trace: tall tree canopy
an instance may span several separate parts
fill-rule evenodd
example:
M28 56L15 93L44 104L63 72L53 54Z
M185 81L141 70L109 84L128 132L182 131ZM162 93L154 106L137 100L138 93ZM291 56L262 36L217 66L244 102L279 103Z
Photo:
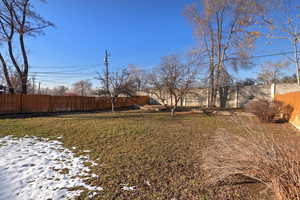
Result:
M272 5L269 9L277 11L275 12L271 12L265 17L265 21L268 26L268 30L267 37L274 39L278 39L287 41L290 46L290 48L293 52L292 56L286 55L286 56L289 61L295 65L295 69L297 80L297 82L300 86L300 59L299 55L300 41L300 2L295 0L272 0Z
M228 80L224 81L224 77L229 78L229 72L228 68L231 67L236 70L240 67L249 66L249 58L251 51L254 47L255 40L260 36L260 32L253 29L254 25L258 24L258 16L262 16L265 11L265 6L262 0L203 0L201 6L195 4L188 7L185 12L188 17L193 23L197 37L200 43L200 47L197 53L201 55L199 64L208 68L208 80L210 88L209 101L209 106L215 106L217 94L217 91L222 89L230 81ZM219 92L219 94L223 94L223 92Z

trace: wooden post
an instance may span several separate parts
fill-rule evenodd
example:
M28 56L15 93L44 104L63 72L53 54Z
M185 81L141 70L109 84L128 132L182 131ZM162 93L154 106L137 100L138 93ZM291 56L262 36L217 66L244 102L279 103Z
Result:
M209 107L210 105L209 106L210 102L210 88L207 88L207 100L206 104L207 102L206 106Z
M276 92L276 85L274 82L271 86L271 98L273 102L275 100Z
M239 88L237 85L236 89L235 100L235 108L239 108Z

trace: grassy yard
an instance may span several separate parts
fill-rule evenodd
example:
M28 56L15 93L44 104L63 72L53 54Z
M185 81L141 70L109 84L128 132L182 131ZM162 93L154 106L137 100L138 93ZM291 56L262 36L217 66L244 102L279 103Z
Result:
M173 118L166 113L120 112L122 113L102 113L66 115L20 119L0 119L0 137L7 135L14 135L19 136L32 135L55 139L60 136L64 146L79 154L87 154L98 164L97 168L92 166L92 171L97 174L100 178L90 179L91 184L101 186L105 190L95 199L168 199L185 200L198 199L202 200L217 199L263 199L268 195L264 192L257 192L264 190L262 186L254 184L246 184L242 186L226 186L218 188L208 188L203 185L203 173L200 168L201 160L201 151L212 142L211 138L216 134L217 130L225 130L232 134L247 134L247 130L261 131L267 133L290 134L296 131L288 124L261 124L253 117L221 116L208 116L204 114L178 114ZM125 191L121 190L122 185L135 186L135 191ZM85 199L86 193L82 193L81 199ZM83 150L91 150L88 153Z

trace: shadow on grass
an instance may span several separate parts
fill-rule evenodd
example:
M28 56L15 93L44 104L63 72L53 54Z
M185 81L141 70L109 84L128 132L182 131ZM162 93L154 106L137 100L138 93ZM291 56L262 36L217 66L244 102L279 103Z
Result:
M98 111L100 110L97 110L93 111L72 111L54 112L46 112L28 113L19 113L9 114L0 114L0 119L20 119L31 118L50 117L60 117L65 118L63 117L70 118L66 115L72 116L71 115L77 116L75 115L88 114L94 114L101 113L114 114L110 111L112 110L104 110ZM116 113L118 113L120 111L124 111L135 110L135 109L131 107L126 107L128 108L116 109ZM103 118L107 117L111 117L109 116L103 116Z
M148 117L154 120L161 120L172 121L181 119L185 116L190 114L204 116L209 116L214 115L209 112L204 112L204 114L195 113L191 112L191 109L180 109L174 114L176 115L172 117L169 110L155 111L144 111L131 107L125 108L118 108L115 112L111 112L111 110L83 111L70 111L43 113L26 113L4 114L0 114L0 119L15 119L38 118L45 118L50 117L66 119L82 120L86 120L117 119L127 119L144 118Z
M143 114L132 114L114 113L109 113L109 115L93 116L69 116L71 115L65 116L58 116L58 118L68 119L81 120L93 120L110 119L122 119L139 118L143 118L146 116Z

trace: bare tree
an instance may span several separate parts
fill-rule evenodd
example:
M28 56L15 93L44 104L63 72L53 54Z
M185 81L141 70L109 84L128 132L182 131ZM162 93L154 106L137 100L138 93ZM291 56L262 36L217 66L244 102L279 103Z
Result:
M215 106L217 94L218 90L222 89L223 85L220 77L229 75L227 68L230 66L237 70L240 66L249 66L249 55L251 50L254 46L254 42L260 35L260 33L249 28L257 23L257 16L264 12L264 7L259 0L203 0L201 6L193 5L187 8L185 12L189 19L193 22L196 34L200 42L200 49L198 53L203 54L201 65L206 66L208 70L209 96L209 106ZM223 94L220 91L219 94Z
M238 80L235 82L235 86L239 87L243 86L241 87L246 86L251 86L256 84L257 82L257 80L253 78L247 78L243 80Z
M130 96L134 95L136 91L135 88L135 84L134 80L132 80L130 75L126 68L122 70L118 72L104 72L102 75L101 73L98 79L99 79L101 83L101 86L97 93L100 96L108 97L109 98L111 102L112 109L113 113L115 109L116 99L121 95Z
M9 89L8 89L11 94L15 93L15 89L10 76L9 69L5 60L1 52L0 53L0 60L2 65L3 75L6 81L6 83ZM0 41L1 43L3 39L1 37Z
M11 71L9 74L9 78L11 82L13 90L13 92L20 93L21 93L22 88L21 79L21 78L16 71ZM10 93L12 93L11 90Z
M166 101L167 99L166 95L168 94L167 89L165 86L164 82L164 78L163 74L161 74L159 69L153 69L147 76L147 92L152 95L154 95L164 106L168 106L167 105Z
M129 64L128 67L128 71L130 75L132 80L135 82L136 88L137 91L141 91L145 89L146 83L146 74L145 70L140 68L133 64Z
M54 88L53 88L51 92L52 95L59 96L64 96L64 95L69 89L65 86L59 86Z
M276 14L268 15L265 19L270 31L268 34L268 38L281 39L289 41L290 46L293 51L293 57L287 56L288 60L295 64L296 72L297 82L300 86L300 59L299 55L300 33L300 22L299 17L300 5L298 1L290 0L274 0L271 9L276 10Z
M5 93L7 89L6 88L5 84L4 83L4 76L2 71L0 68L0 94L1 94Z
M268 62L264 63L260 72L257 77L258 80L263 83L268 84L277 83L282 76L283 74L283 70L287 69L289 65L289 62L285 61L280 61L275 63L273 62Z
M34 9L32 5L30 0L0 0L0 29L1 41L7 43L8 53L11 61L21 81L21 92L25 94L27 93L27 88L29 65L29 61L25 43L25 36L36 36L44 33L43 30L48 27L53 25L52 23L43 19ZM5 77L11 93L14 92L11 81L9 77L8 69L7 64L2 54L0 54L0 60L2 64ZM18 62L15 53L16 46L15 48L14 46L16 43L20 49L21 53L21 62Z
M294 75L290 76L285 76L280 79L280 83L296 83L297 81L297 77L295 73Z
M87 80L82 80L80 81L79 81L73 84L73 88L74 92L81 95L82 96L88 96L89 93L90 95L92 88L92 83Z
M40 94L45 95L51 95L51 91L52 92L50 88L48 87L44 87L46 88L40 88Z
M4 80L5 78L1 67L0 69L0 84L3 85L4 84Z
M160 75L156 79L152 78L151 82L153 89L158 91L156 93L158 97L161 97L162 92L166 91L170 95L173 100L174 98L174 103L171 108L171 115L174 116L176 109L177 111L179 101L183 99L190 91L193 87L197 77L197 72L193 66L188 64L183 64L177 56L167 56L162 58L161 63L156 72Z

